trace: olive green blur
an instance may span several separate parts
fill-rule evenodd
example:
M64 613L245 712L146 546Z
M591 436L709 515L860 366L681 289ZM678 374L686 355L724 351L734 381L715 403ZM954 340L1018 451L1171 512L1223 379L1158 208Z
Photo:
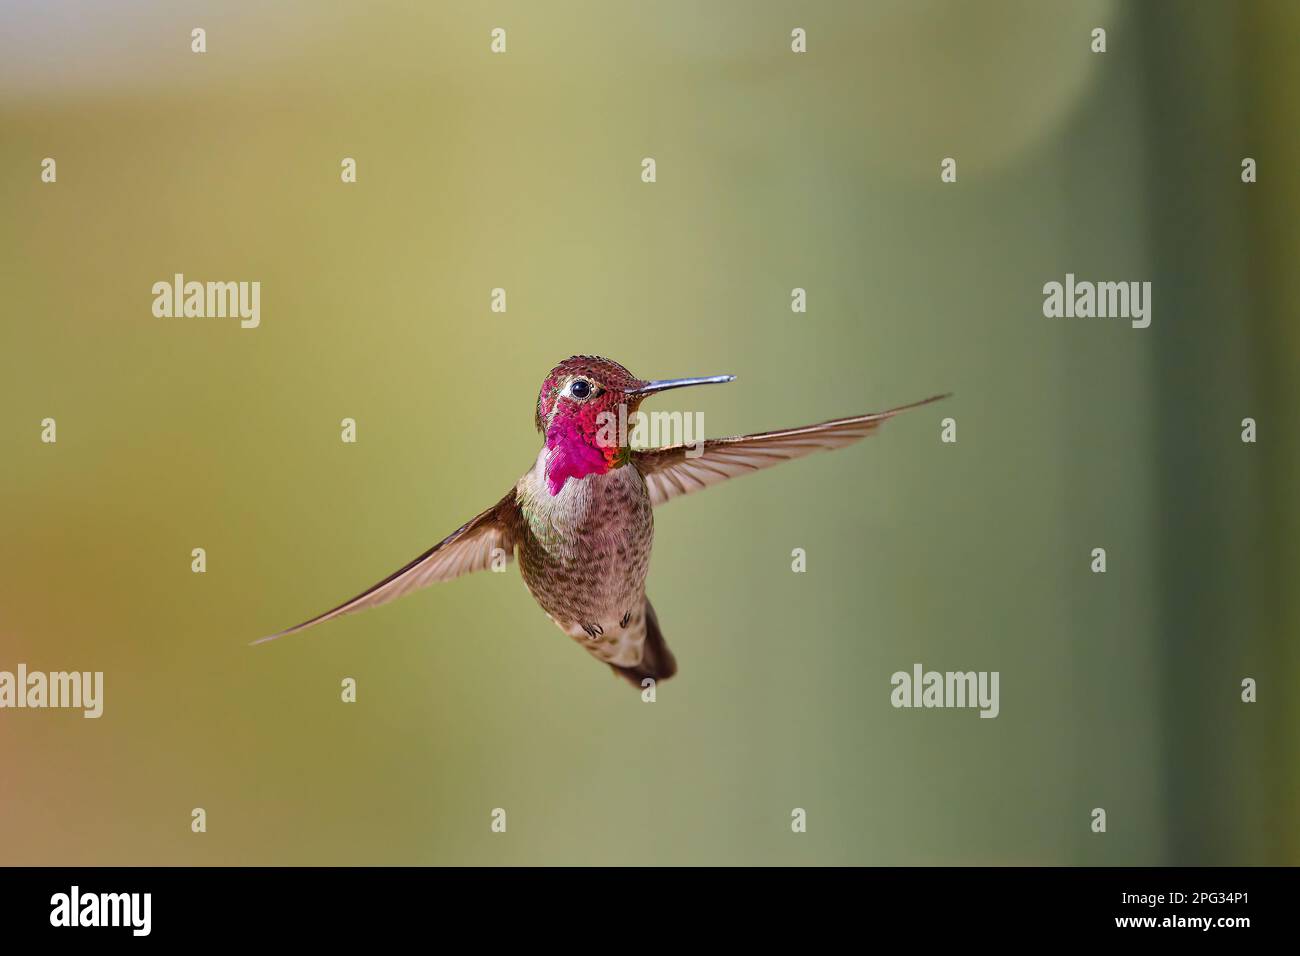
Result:
M130 8L23 0L0 11L0 669L105 671L105 714L0 709L0 864L1214 864L1299 863L1300 491L1295 416L1300 404L1300 127L1294 122L1300 6L1287 2L615 2L135 3ZM503 495L537 454L532 407L544 372L572 353L607 354L646 379L734 372L736 383L655 395L644 409L700 411L714 436L801 425L954 391L953 399L900 416L860 445L784 465L663 506L647 590L681 669L647 704L551 625L511 569L465 578L255 649L246 642L310 617L379 580ZM892 708L890 675L913 668L999 671L1001 714ZM261 282L261 321L154 317L152 286L179 273L192 280ZM1044 283L1150 280L1153 323L1043 317ZM1258 183L1241 182L1242 158L1258 160ZM207 53L190 52L192 28L206 29ZM42 419L57 420L57 444L41 443ZM1090 572L1093 548L1106 548L1107 573ZM191 573L192 549L206 548L207 573ZM41 183L43 158L57 160L57 183ZM342 419L356 419L358 442L340 441ZM492 28L506 31L507 53L490 52ZM340 181L344 157L357 160L357 183ZM792 29L806 29L807 53L790 51ZM940 182L943 158L956 159L957 182Z

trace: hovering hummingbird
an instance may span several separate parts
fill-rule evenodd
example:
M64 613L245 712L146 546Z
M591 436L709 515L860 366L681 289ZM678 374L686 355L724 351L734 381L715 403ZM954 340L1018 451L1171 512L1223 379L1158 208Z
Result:
M647 381L637 378L616 361L592 356L573 356L556 365L543 381L536 405L535 424L545 440L532 467L501 500L408 564L350 600L299 625L253 642L259 644L352 612L384 604L428 584L485 569L517 552L524 583L553 623L638 688L644 678L667 679L677 668L645 591L653 534L653 508L671 499L817 450L840 448L864 438L896 413L941 399L943 395L880 412L791 429L643 450L630 449L623 434L611 438L610 418L626 423L647 396L674 388L734 381L734 375Z

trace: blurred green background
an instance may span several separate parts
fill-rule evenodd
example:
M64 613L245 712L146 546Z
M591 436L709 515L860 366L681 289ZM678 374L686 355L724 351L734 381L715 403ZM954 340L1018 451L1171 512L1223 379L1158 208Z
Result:
M7 3L0 10L0 668L104 670L106 713L0 711L0 862L13 864L870 863L1180 864L1300 862L1296 635L1299 631L1295 410L1300 404L1297 59L1300 7L1286 2L408 3ZM954 399L894 421L873 439L674 502L660 511L649 591L682 669L649 706L551 626L511 571L476 575L260 648L246 642L323 610L395 569L504 493L536 454L531 408L546 370L574 352L610 355L646 378L734 371L737 384L663 397L648 408L702 410L710 434L736 434L866 412L951 389ZM1001 716L891 708L889 675L912 666L1001 671ZM1043 318L1041 287L1069 271L1085 279L1153 281L1153 324ZM151 285L180 271L192 279L261 281L261 328L226 320L153 318ZM1089 573L1091 548L1107 548L1108 574ZM1259 183L1239 181L1243 156L1259 160ZM341 418L358 420L358 444L339 442ZM489 53L489 30L506 28L508 53ZM1241 678L1258 680L1259 703L1240 703ZM958 420L958 444L939 443L944 416ZM208 833L190 833L190 808L206 808ZM44 417L58 419L58 444L38 441ZM1108 833L1089 832L1092 807L1108 810ZM791 288L808 289L808 313L790 312ZM358 183L339 182L344 156L358 159ZM339 702L342 678L358 680L358 703ZM492 808L508 810L508 833L489 832ZM191 28L206 28L208 53L190 53ZM808 54L789 52L792 28L807 30ZM1239 441L1245 416L1259 421L1259 443ZM489 311L492 288L507 288L508 313ZM207 548L208 573L190 573L193 547ZM791 833L791 808L808 810L808 833ZM43 157L57 159L58 183L39 182ZM807 549L808 573L790 573L793 547ZM639 181L643 156L657 159L658 182ZM1089 52L1095 26L1108 29L1106 54ZM958 160L958 183L938 180L946 156Z

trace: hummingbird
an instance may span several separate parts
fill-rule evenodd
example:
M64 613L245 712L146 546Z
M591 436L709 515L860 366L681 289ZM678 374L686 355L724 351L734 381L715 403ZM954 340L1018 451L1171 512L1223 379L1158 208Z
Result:
M385 604L424 586L499 565L517 554L523 581L540 607L558 627L619 676L639 688L675 675L677 667L645 590L653 539L654 509L672 499L818 450L842 448L867 436L896 414L947 397L940 395L883 411L795 428L649 449L631 449L624 429L609 428L611 421L627 422L647 397L672 389L734 381L734 374L644 381L611 359L581 355L569 357L550 370L541 386L535 409L535 424L544 441L532 466L500 500L407 564L349 600L298 625L253 642L261 644L353 612Z

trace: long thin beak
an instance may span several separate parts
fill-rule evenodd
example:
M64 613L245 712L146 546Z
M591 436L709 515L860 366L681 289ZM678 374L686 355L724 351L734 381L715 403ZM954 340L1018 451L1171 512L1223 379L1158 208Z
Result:
M631 390L626 394L635 395L645 395L666 390L696 385L726 383L735 380L736 376L732 375L716 375L712 376L648 381L638 388Z

